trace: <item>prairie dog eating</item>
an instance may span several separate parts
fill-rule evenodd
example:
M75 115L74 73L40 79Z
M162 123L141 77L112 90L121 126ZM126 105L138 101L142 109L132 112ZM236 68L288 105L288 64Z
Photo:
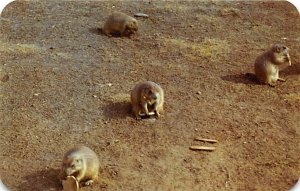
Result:
M85 146L76 146L65 153L63 160L61 176L61 179L64 180L69 176L74 176L79 183L83 182L85 186L91 185L98 177L100 163L97 154L89 148Z
M108 18L104 24L102 31L105 35L110 36L114 35L123 36L129 36L132 34L136 33L138 30L138 23L136 19L123 13L119 12L113 12Z
M279 70L280 70L279 66L283 64L288 62L290 67L291 61L289 53L289 48L281 44L274 44L269 50L265 52L261 55L256 58L255 63L255 74L257 78L261 83L271 85L269 86L274 86L277 80L280 81L285 81L285 80L279 77Z
M152 114L150 113L154 113L157 117L161 117L160 116L163 111L164 97L164 92L162 88L157 84L151 81L146 81L135 86L131 93L131 97L132 111L137 120L142 118L140 117L144 115L148 116Z

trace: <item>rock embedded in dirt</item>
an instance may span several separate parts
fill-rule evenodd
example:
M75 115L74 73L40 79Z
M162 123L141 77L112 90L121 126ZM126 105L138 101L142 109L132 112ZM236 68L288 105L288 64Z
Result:
M135 17L139 17L148 18L149 16L149 15L142 13L135 13L134 15Z

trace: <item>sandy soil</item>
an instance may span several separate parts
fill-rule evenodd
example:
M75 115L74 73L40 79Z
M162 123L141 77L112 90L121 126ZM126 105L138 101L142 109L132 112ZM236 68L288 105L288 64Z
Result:
M62 190L57 177L64 152L76 144L83 144L93 149L99 156L101 164L99 181L91 187L85 187L81 190L189 190L212 191L216 190L265 191L283 191L294 185L300 174L300 36L300 24L298 11L289 2L187 1L166 2L162 1L126 1L122 2L104 1L17 1L6 7L0 20L0 106L1 110L0 125L0 172L3 182L12 190L28 191L39 190ZM276 42L282 42L291 49L292 65L279 74L288 80L272 88L247 77L245 73L252 72L255 58ZM161 84L165 91L165 112L162 118L136 121L130 113L129 94L134 85L145 80L151 80ZM138 12L149 14L150 18L139 18L139 33L131 38L110 38L100 34L97 30L114 9L132 15ZM213 152L190 151L188 146L195 145L213 146L211 144L194 141L195 137L218 139Z

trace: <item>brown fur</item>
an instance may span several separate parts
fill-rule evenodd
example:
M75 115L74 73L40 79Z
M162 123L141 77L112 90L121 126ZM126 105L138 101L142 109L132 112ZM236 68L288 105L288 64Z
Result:
M162 88L157 84L151 81L146 81L135 86L131 93L131 97L132 111L136 119L140 119L142 114L147 115L151 114L150 113L150 112L154 112L157 117L160 117L160 115L163 111L164 97L164 92Z
M67 176L74 176L79 183L84 181L84 185L91 185L98 177L100 163L97 154L89 148L84 146L76 146L65 153L63 160L61 175L61 180L65 180Z
M291 65L291 60L288 52L289 50L290 49L285 46L280 44L275 44L270 49L259 56L257 58L255 61L255 74L257 78L261 83L271 85L269 86L274 86L277 80L281 81L285 81L285 80L279 77L279 70L280 70L279 66L289 61L289 65Z
M121 36L130 36L131 34L135 34L138 30L138 23L136 19L123 13L119 12L115 12L109 16L104 25L102 29L103 33L107 35L108 36L116 35Z

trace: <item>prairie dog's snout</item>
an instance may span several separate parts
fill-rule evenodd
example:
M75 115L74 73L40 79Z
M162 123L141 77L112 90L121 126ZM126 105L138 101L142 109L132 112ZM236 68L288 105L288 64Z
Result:
M82 159L78 158L74 158L76 157L72 158L65 159L67 160L65 162L64 160L65 171L68 176L76 176L79 171L83 168Z
M153 93L151 96L151 97L153 100L157 100L157 99L159 95L157 93Z
M145 91L145 96L144 96L148 102L148 104L153 105L159 97L159 93L157 92L153 92L152 90L149 90Z
M288 62L290 66L291 64L291 59L289 53L290 49L286 46L279 44L275 44L274 46L273 44L272 50L274 54L275 60L276 62L281 64L284 63Z

